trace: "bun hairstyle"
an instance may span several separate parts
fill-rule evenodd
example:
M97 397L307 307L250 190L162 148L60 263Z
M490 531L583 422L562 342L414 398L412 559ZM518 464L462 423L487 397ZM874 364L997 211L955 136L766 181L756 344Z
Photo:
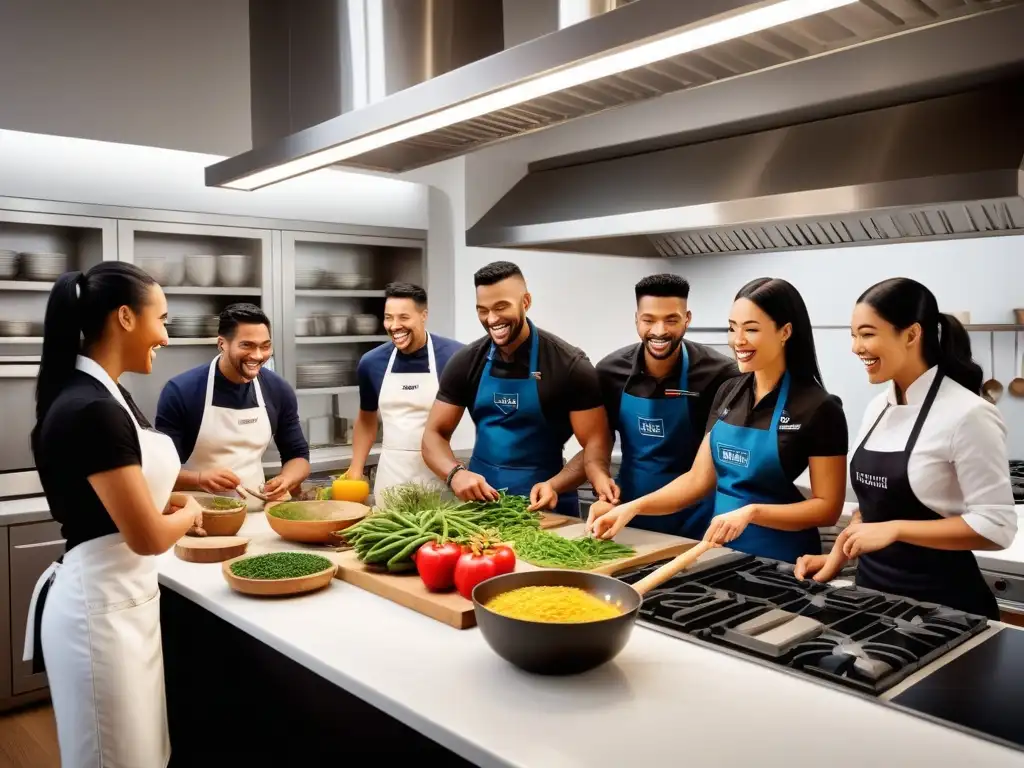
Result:
M126 262L102 262L84 273L75 271L64 273L56 281L50 293L45 314L42 353L36 390L36 425L32 435L33 448L43 420L56 397L66 385L75 368L76 359L81 350L87 350L102 338L110 314L125 306L140 311L155 280L140 268Z
M755 304L773 320L777 327L781 328L788 323L792 325L792 333L784 347L787 371L798 380L815 382L824 388L822 377L817 360L812 328L807 309L802 297L795 287L785 280L774 278L758 278L747 283L736 295L735 300L744 298Z
M970 338L964 327L955 317L940 312L935 295L925 286L909 278L897 277L880 282L867 289L859 298L857 303L866 303L883 319L901 332L916 323L923 329L921 349L925 363L929 368L938 366L944 375L976 394L980 394L983 377L983 370L972 358Z

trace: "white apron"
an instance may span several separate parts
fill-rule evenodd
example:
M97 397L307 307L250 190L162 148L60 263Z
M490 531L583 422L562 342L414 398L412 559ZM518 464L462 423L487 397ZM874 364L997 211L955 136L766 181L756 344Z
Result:
M111 534L77 545L40 577L30 604L24 654L26 662L34 657L36 604L45 583L50 586L45 595L40 634L56 721L63 768L157 768L167 765L170 755L160 625L160 599L155 559L132 553L120 534ZM136 428L142 454L142 468L155 508L165 509L181 466L171 438L140 426L114 381L93 360L79 356L75 367L102 382L128 413Z
M264 483L263 456L273 436L269 418L258 379L253 380L257 402L257 407L238 410L216 407L212 405L216 369L220 355L210 363L202 420L194 448L186 463L187 468L194 471L223 468L233 471L247 488L259 491ZM263 503L256 499L246 496L249 512L262 510Z
M395 485L412 482L443 487L422 459L421 442L428 415L438 392L438 374L432 340L428 333L426 343L428 354L428 372L392 374L398 350L393 350L382 382L378 405L383 425L383 445L376 472L373 492L376 499L383 490Z

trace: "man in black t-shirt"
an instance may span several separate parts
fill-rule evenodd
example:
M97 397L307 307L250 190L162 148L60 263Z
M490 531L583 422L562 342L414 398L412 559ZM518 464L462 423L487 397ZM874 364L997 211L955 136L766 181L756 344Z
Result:
M520 268L509 262L494 262L475 273L477 315L488 334L455 353L442 373L440 388L425 429L422 448L425 462L463 500L497 499L497 488L513 494L529 495L533 509L557 508L560 513L577 516L576 473L564 469L562 450L573 433L583 447L585 473L598 492L609 492L612 485L608 469L610 437L596 372L583 352L551 334L535 327L526 317L532 301ZM450 438L467 408L478 429L472 459L468 467L457 461L451 450Z

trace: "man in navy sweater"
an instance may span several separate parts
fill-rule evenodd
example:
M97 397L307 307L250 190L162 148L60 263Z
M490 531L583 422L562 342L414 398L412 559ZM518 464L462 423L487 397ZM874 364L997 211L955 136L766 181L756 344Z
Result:
M262 492L273 498L280 498L310 475L309 447L300 427L296 394L285 380L264 366L273 354L269 319L258 306L243 303L229 306L220 314L218 346L220 353L211 363L199 366L170 379L160 395L155 423L156 429L172 437L183 465L176 488L197 489L220 494L229 493L241 486ZM282 471L265 485L262 458L272 438L281 454ZM259 502L249 497L250 510L261 508Z
M438 391L440 374L451 357L462 346L459 342L426 332L427 294L422 287L408 283L391 283L385 289L384 326L391 340L368 352L360 359L357 370L360 393L360 409L353 435L353 457L348 476L354 478L361 475L377 432L378 412L383 423L383 446L378 464L374 488L374 496L392 485L414 482L436 485L436 479L422 459L420 447L427 416Z

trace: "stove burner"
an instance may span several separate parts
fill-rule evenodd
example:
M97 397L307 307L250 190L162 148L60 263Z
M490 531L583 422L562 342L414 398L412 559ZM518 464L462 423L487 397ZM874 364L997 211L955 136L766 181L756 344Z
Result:
M870 694L879 694L987 627L987 619L932 604L918 602L856 587L836 587L795 579L792 566L735 552L705 567L678 575L647 595L640 610L639 621L650 627L680 638L692 638L742 651L765 662L774 663ZM658 562L619 577L632 584L658 567Z
M1010 460L1009 466L1012 490L1015 502L1019 504L1024 504L1024 461L1018 460Z

